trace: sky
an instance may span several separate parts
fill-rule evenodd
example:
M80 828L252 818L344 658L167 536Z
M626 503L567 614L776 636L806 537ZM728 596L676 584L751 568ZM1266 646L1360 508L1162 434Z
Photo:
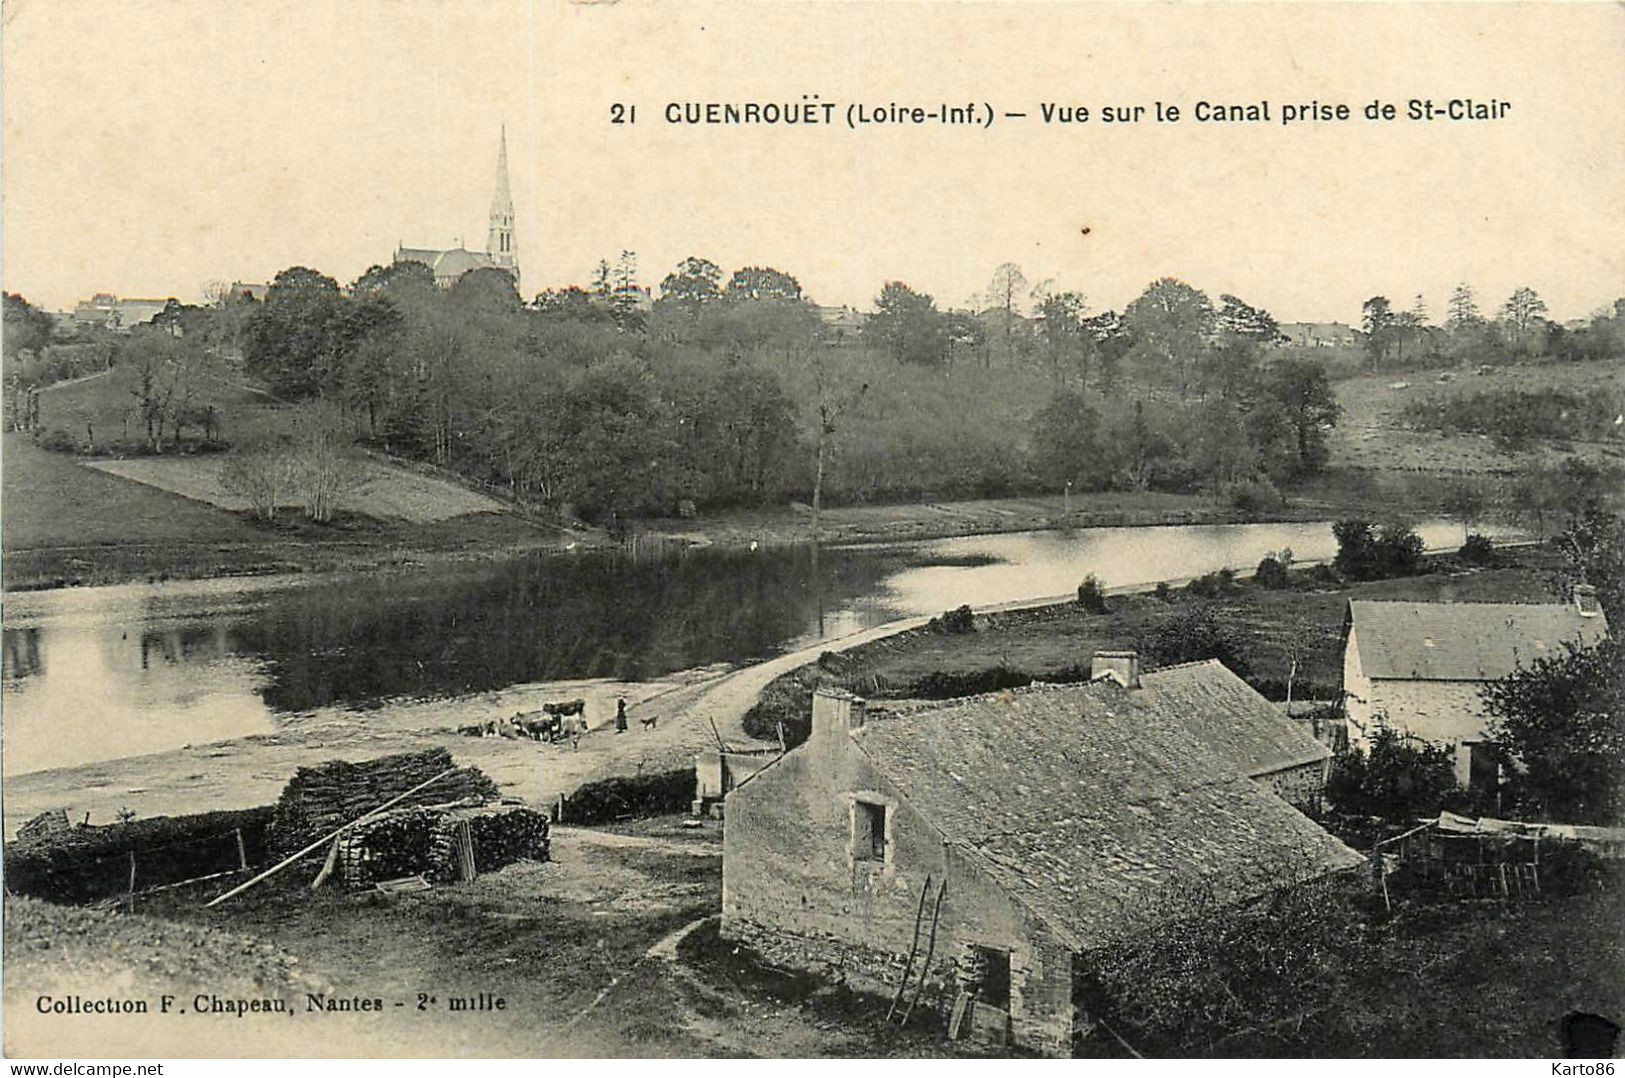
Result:
M1232 292L1286 320L1358 320L1363 299L1382 293L1403 309L1420 292L1436 318L1457 281L1472 284L1488 314L1519 284L1536 288L1559 320L1584 315L1625 293L1625 11L1620 5L836 4L464 3L411 0L237 4L181 1L9 0L4 7L3 285L55 310L98 292L197 301L210 280L264 281L288 265L310 265L346 282L405 245L484 247L500 126L507 126L523 294L589 280L595 262L630 248L648 285L692 254L725 267L766 263L795 274L815 301L868 307L885 280L900 279L953 307L967 303L1005 262L1087 296L1092 309L1120 308L1157 276L1178 276L1216 296ZM811 93L838 105L975 101L1030 115L981 127L686 127L663 122L667 102L799 101ZM1413 98L1511 101L1502 121L1279 123L1285 102L1404 103ZM1188 114L1196 101L1272 104L1270 124L1196 123ZM1101 124L1102 105L1178 104L1180 123ZM1089 105L1089 124L1045 126L1035 118L1043 101ZM636 124L609 123L615 102L638 105Z

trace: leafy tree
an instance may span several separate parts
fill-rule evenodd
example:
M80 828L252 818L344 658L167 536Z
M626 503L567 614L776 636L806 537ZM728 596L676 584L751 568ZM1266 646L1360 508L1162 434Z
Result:
M511 273L498 267L482 267L465 273L453 284L448 294L452 308L477 318L487 317L496 318L518 311L523 304Z
M424 263L412 259L385 265L372 265L352 285L352 293L358 297L370 295L388 297L400 304L409 304L415 301L420 302L435 294L436 286L432 269Z
M1069 486L1081 490L1102 488L1106 478L1101 469L1103 429L1099 414L1079 392L1067 390L1058 394L1035 418L1033 428L1034 468L1042 481L1051 488Z
M1279 361L1267 371L1261 387L1263 396L1280 407L1294 435L1296 450L1296 472L1300 475L1314 474L1324 468L1329 458L1328 439L1342 412L1323 366L1311 360L1289 358Z
M1193 375L1205 351L1215 317L1211 301L1203 292L1175 278L1165 277L1153 282L1125 310L1123 320L1134 341L1132 354L1152 377L1177 385L1182 396L1186 395L1193 381Z
M1513 344L1520 347L1527 347L1537 329L1544 324L1547 309L1545 303L1531 287L1521 285L1511 295L1501 309L1499 318Z
M1529 809L1557 822L1618 824L1625 815L1625 646L1612 634L1595 647L1583 649L1570 644L1563 655L1542 658L1485 687L1482 694L1491 737L1509 768L1509 791Z
M1454 288L1448 300L1445 328L1453 335L1458 335L1474 328L1481 324L1483 320L1480 314L1473 289L1467 283L1461 283Z
M692 256L683 260L672 273L667 275L661 283L661 302L671 302L691 310L723 298L720 283L722 276L721 268L709 260Z
M1072 291L1045 294L1036 310L1042 342L1052 375L1058 384L1064 382L1069 371L1077 369L1079 386L1087 385L1087 362L1093 343L1085 329L1086 302L1082 294Z
M264 379L276 394L295 399L311 396L337 381L335 337L344 302L335 280L307 267L294 267L278 273L268 290L266 301L255 308L246 325L245 356L248 372Z
M750 301L799 301L803 299L801 285L795 277L771 267L745 267L734 271L727 284L726 293L728 299Z
M961 353L973 354L984 351L987 344L985 327L977 317L965 311L952 311L945 314L942 322L948 350L948 359L950 366Z
M1274 344L1283 338L1277 321L1268 311L1250 305L1234 295L1222 294L1220 298L1221 305L1216 317L1220 332L1250 341L1258 345Z
M1596 588L1598 601L1614 626L1625 624L1625 515L1599 502L1583 506L1560 536L1557 545L1564 555L1569 568L1556 583L1556 590L1566 598L1573 582L1582 581Z
M1365 336L1365 344L1370 355L1373 369L1378 367L1387 354L1395 336L1396 320L1389 299L1383 296L1373 296L1365 302L1362 308L1362 330Z
M9 367L24 353L38 353L51 339L53 324L51 316L33 305L18 293L4 292L3 297L3 332L0 337L3 342L4 357Z
M1085 336L1090 345L1090 352L1096 359L1099 372L1099 384L1103 393L1110 393L1116 384L1118 371L1124 358L1132 348L1132 339L1121 315L1114 311L1106 311L1094 316L1085 318L1082 323Z
M613 323L613 317L606 304L594 303L594 294L575 285L555 290L548 290L538 294L532 302L531 307L537 314L550 321Z
M876 311L864 328L864 338L873 341L900 362L936 365L944 360L947 348L947 334L944 316L937 310L932 295L916 292L901 281L886 282L875 302Z

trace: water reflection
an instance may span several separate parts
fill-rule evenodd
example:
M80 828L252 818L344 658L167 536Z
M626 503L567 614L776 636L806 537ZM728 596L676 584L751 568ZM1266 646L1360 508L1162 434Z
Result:
M1110 586L1192 575L1225 566L1248 569L1267 551L1290 545L1300 558L1329 555L1335 547L1327 524L1044 531L845 549L698 549L528 557L491 564L440 566L415 572L326 577L318 581L222 581L39 593L8 598L4 634L4 771L9 774L274 730L281 715L330 707L364 709L402 698L445 698L529 682L603 676L635 680L720 661L744 661L914 614L1068 593L1091 571ZM1430 545L1449 544L1460 532L1452 524L1421 528Z

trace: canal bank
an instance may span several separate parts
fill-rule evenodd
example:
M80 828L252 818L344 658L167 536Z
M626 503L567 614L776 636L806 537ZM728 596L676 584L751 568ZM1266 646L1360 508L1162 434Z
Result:
M142 817L246 807L272 802L296 768L335 758L359 759L444 746L462 763L482 767L506 793L542 805L592 779L686 766L695 752L714 746L717 735L733 743L748 740L742 721L770 683L831 653L846 652L923 627L932 615L920 613L804 643L770 659L741 666L714 665L635 684L604 679L521 685L452 700L420 700L358 714L335 708L298 717L273 733L8 776L3 789L7 833L37 812L62 806L74 818L105 824L126 808ZM584 697L594 728L578 747L459 735L457 727L534 709L549 699ZM982 605L980 614L997 615L1049 607L1065 612L1074 596L1049 594ZM632 725L625 735L612 732L611 718L615 699L626 698ZM1109 587L1116 596L1151 590L1153 581ZM990 637L979 642L995 648Z

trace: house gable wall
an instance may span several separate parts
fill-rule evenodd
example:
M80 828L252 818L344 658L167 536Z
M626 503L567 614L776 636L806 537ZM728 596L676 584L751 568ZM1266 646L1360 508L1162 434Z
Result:
M773 964L813 971L887 998L896 992L911 947L923 889L931 876L909 995L930 948L932 956L920 1005L945 1012L954 999L956 958L975 945L1011 952L1011 1031L1016 1042L1054 1055L1069 1052L1072 1030L1071 953L986 876L974 859L948 843L843 731L820 734L728 795L724 844L722 935L746 944ZM853 797L887 805L888 850L883 863L854 858L851 845ZM937 886L947 880L933 949L929 944Z

